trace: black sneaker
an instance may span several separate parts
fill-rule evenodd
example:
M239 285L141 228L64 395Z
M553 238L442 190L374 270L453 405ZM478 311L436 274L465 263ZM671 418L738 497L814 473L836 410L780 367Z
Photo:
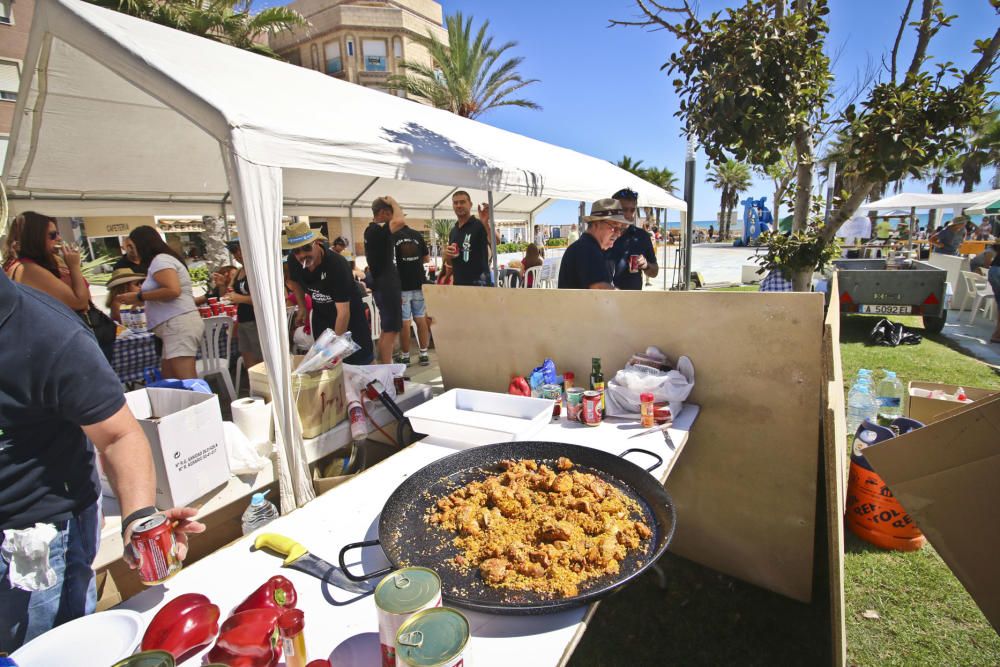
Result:
M430 361L429 360L429 355L425 352L419 352L419 364L422 366L429 366Z

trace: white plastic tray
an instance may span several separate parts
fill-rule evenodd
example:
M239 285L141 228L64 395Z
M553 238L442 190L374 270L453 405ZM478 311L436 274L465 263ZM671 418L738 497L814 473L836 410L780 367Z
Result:
M474 445L492 444L500 442L528 440L550 422L554 403L552 400L465 389L453 389L406 412L415 432Z

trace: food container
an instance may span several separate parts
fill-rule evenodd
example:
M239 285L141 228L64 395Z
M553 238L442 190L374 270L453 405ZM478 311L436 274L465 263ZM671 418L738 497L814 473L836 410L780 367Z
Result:
M426 568L413 567L401 569L385 577L375 589L374 597L378 615L379 634L382 667L396 667L396 638L400 628L413 616L420 611L440 607L442 603L440 579L436 573Z
M601 422L603 418L603 413L601 404L603 395L602 391L586 391L583 395L583 401L580 416L580 421L589 426L598 426Z
M437 608L423 611L416 614L400 627L395 643L396 653L396 664L400 667L461 667L464 663L465 652L470 636L470 626L464 615L452 608Z
M437 397L411 409L405 413L415 432L476 445L529 440L552 419L552 402L544 399L465 389L452 389Z
M581 387L572 387L566 390L566 400L567 420L579 422L581 416L583 397L585 390Z

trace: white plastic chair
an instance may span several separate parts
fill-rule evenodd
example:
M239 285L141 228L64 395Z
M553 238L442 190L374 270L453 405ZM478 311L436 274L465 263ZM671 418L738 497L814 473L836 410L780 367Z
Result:
M236 394L229 371L229 354L230 347L228 338L233 326L233 318L226 316L217 316L203 319L205 327L200 346L200 358L196 363L198 378L205 378L212 375L220 375L229 394L230 403L236 399ZM219 356L220 345L224 339L226 343L225 348L227 354L223 357Z
M976 294L987 282L986 277L970 271L961 271L961 277L965 288L962 301L958 307L958 311L964 311L970 302L974 301Z
M530 268L525 271L524 280L524 287L541 288L541 274L543 265L539 265Z
M976 290L972 309L970 312L968 323L972 324L974 322L979 310L982 306L984 316L990 322L994 317L995 297L991 285L987 282ZM985 299L985 306L983 303Z

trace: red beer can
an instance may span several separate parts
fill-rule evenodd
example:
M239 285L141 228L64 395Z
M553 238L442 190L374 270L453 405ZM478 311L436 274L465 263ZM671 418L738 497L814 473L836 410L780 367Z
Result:
M143 584L149 586L160 584L181 569L181 562L176 555L176 545L171 522L162 514L156 514L136 522L131 537L131 545L140 561L139 574Z
M641 255L634 254L629 256L629 272L635 273L639 271L639 260Z
M580 414L580 421L589 426L596 426L600 424L603 417L601 408L602 392L598 391L585 391L583 397L582 408Z
M405 380L403 376L393 376L394 387L397 397L401 395L405 392Z

